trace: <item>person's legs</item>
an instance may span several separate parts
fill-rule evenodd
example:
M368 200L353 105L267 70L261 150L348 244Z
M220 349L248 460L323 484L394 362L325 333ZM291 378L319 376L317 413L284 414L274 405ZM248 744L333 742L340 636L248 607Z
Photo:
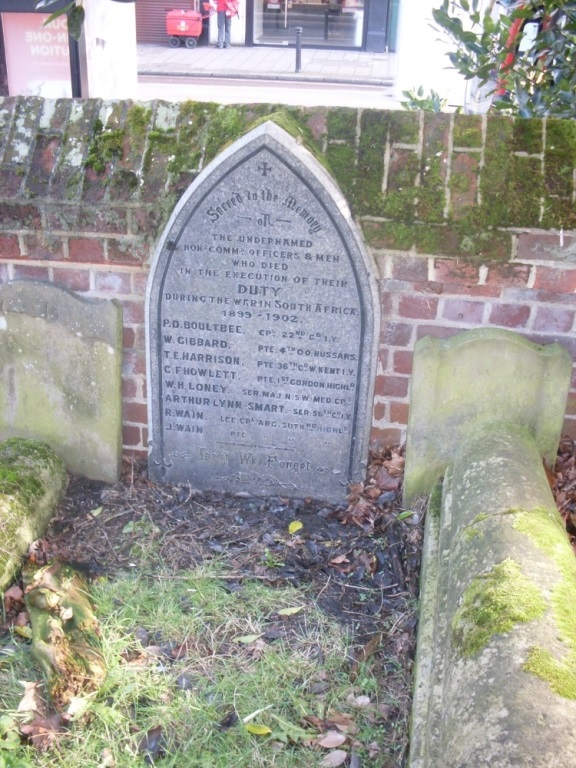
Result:
M225 30L226 26L229 21L226 16L226 11L219 11L217 14L217 27L218 31L217 42L217 47L221 49L224 45L225 39Z
M226 15L225 20L225 33L224 44L226 48L230 47L231 31L231 24L232 18Z

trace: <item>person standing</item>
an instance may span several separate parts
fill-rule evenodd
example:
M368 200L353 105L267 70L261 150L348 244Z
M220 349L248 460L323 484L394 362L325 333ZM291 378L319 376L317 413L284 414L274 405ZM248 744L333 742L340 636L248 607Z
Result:
M218 30L217 45L218 48L230 48L231 23L232 17L238 15L238 3L234 0L217 0L217 26Z

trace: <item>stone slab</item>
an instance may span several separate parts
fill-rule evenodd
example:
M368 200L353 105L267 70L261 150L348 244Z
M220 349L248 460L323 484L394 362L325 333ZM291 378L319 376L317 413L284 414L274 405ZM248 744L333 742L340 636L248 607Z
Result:
M540 346L513 332L499 329L478 329L462 333L447 340L425 337L415 344L413 371L410 388L410 409L406 448L406 461L403 498L407 506L416 496L429 494L450 463L461 441L480 423L508 421L526 427L534 437L537 447L549 466L553 466L562 428L573 363L568 353L559 345Z
M121 428L122 311L119 302L87 300L61 287L37 281L20 280L0 285L0 439L17 436L47 442L72 473L114 483L119 477L122 457Z
M195 181L178 205L162 237L153 264L147 294L147 323L149 366L150 477L157 482L188 482L201 489L343 500L348 482L361 478L367 456L379 324L374 265L370 262L340 191L316 159L282 129L268 121L223 152Z
M480 424L466 435L458 447L444 479L441 504L427 511L411 731L409 768L459 768L471 766L550 768L572 768L576 763L576 740L572 732L576 709L576 676L573 669L576 656L576 609L570 596L576 579L576 560L554 501L535 440L528 428L505 422L487 428Z

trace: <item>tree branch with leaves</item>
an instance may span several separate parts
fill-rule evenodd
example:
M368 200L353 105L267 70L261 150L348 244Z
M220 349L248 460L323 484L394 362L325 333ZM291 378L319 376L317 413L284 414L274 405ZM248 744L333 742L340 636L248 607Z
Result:
M456 46L456 50L448 54L453 67L469 81L490 94L489 101L493 109L525 117L554 116L564 118L576 118L576 2L559 2L555 0L529 0L525 1L503 0L486 2L482 0L443 0L442 5L433 11L434 20Z

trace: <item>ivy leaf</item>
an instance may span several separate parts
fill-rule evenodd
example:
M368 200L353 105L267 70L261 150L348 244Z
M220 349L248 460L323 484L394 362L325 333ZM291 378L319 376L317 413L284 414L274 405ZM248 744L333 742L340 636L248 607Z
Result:
M83 6L75 6L68 14L68 32L71 37L76 40L80 38L85 17L85 12Z

